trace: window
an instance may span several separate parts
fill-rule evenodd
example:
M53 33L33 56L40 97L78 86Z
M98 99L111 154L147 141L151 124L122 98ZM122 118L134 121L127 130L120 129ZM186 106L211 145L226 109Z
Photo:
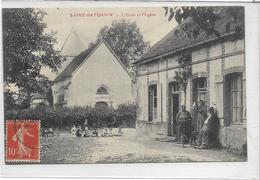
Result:
M149 116L148 120L151 121L154 119L157 119L157 85L150 85L148 88L148 110Z
M235 124L242 123L242 114L243 110L242 103L243 96L242 89L242 73L234 73L227 75L225 81L225 91L226 114L226 118L229 119L232 124Z
M207 78L205 77L200 77L202 78L197 78L193 80L193 100L197 102L197 103L201 100L203 100L206 105L207 103Z
M102 87L101 87L97 89L96 94L101 95L108 94L108 92L106 88Z
M170 84L170 92L173 93L179 93L179 86L177 82L173 82L171 83Z

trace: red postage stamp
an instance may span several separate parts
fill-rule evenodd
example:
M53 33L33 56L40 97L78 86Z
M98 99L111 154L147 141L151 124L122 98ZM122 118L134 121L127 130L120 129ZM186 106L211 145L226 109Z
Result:
M7 120L6 123L6 162L40 162L40 137L39 139L40 133L40 121L38 120Z

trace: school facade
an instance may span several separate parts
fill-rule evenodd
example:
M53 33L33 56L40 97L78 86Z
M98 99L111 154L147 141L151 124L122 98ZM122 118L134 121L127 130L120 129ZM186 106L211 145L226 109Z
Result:
M216 26L220 33L220 37L201 35L196 40L185 36L178 26L169 33L152 47L139 59L135 63L137 70L136 85L138 90L137 97L137 131L141 134L164 134L169 136L173 136L173 121L181 105L186 103L186 109L192 113L193 103L203 99L209 109L212 105L216 110L221 124L220 133L220 141L223 146L237 150L241 150L246 141L246 82L245 55L244 36L232 30L228 33L225 30L225 18ZM179 71L178 57L184 53L189 54L191 62L192 74L189 79L186 92L186 102L184 102L184 92L179 88L178 84L175 80L175 71Z

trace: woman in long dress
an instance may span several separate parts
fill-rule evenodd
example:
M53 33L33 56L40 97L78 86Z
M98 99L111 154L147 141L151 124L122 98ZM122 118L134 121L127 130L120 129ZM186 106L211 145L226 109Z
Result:
M18 155L21 157L25 156L29 156L30 158L32 150L32 149L28 147L24 144L24 139L25 135L27 135L31 137L33 137L33 135L29 133L25 127L24 128L24 123L22 123L21 126L12 138L13 141L18 142Z
M219 125L219 121L217 116L215 112L213 107L210 107L209 110L209 115L205 121L204 120L203 125L202 127L199 136L199 146L196 146L200 149L203 149L215 147L218 145L218 137Z
M207 116L207 112L204 101L202 100L199 101L199 106L197 106L197 121L196 128L197 132L201 132L200 131L203 125L203 122L206 120Z

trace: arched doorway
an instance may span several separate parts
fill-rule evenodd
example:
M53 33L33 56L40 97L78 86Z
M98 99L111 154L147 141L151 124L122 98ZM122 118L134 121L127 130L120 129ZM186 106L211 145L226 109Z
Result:
M100 109L104 109L108 108L108 106L107 102L106 102L100 101L102 102L96 102L95 107L95 108Z

